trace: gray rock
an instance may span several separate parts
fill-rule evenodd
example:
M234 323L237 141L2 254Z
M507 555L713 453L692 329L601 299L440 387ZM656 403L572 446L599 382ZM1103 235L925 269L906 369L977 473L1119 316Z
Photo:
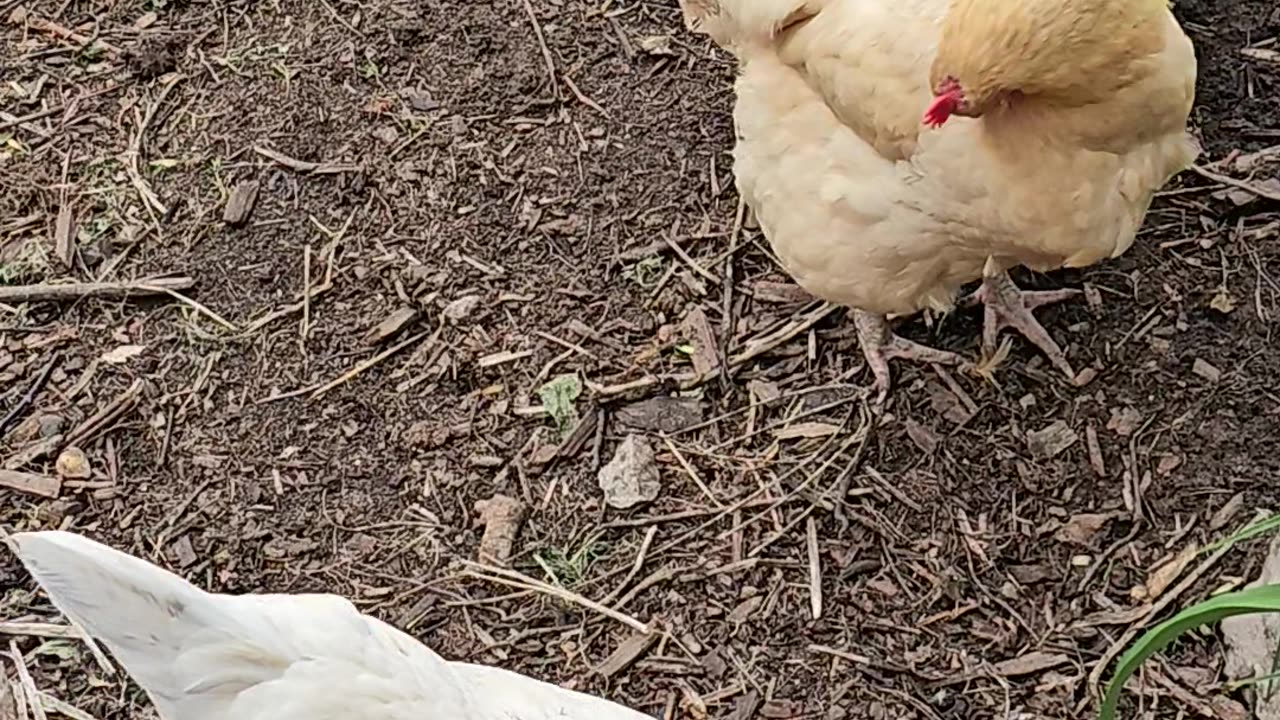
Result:
M599 471L598 482L603 492L606 503L612 508L625 509L654 500L659 494L661 487L660 473L657 467L653 450L648 440L643 435L631 434L626 436L617 449L613 459Z

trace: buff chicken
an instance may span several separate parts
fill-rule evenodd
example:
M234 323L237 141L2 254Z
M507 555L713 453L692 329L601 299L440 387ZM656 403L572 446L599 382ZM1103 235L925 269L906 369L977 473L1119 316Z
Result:
M1076 375L1064 351L1031 313L1038 307L1074 296L1076 291L1024 292L1006 274L1017 265L1037 271L1084 267L1121 254L1131 246L1156 190L1192 163L1199 150L1186 129L1197 75L1194 48L1163 0L680 0L687 25L735 55L740 69L736 84L734 168L737 186L786 270L813 295L852 308L859 339L882 400L889 387L889 358L962 365L962 357L906 340L891 332L886 318L926 310L947 312L965 283L983 281L970 300L984 304L983 357L992 364L999 330L1009 327L1019 331L1068 377Z

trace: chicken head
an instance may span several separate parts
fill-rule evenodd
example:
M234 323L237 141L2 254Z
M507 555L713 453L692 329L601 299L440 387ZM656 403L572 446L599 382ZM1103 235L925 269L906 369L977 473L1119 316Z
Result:
M935 97L925 114L924 123L938 127L952 115L979 117L994 109L1022 99L1041 101L1059 108L1075 108L1103 101L1118 91L1144 79L1160 68L1154 60L1165 43L1166 0L952 0L944 20L937 54L931 68L930 81Z

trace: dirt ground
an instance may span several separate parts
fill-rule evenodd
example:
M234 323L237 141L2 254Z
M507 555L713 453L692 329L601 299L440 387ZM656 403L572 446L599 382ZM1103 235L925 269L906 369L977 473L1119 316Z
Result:
M897 364L895 399L879 419L860 400L867 378L848 320L800 295L766 254L764 238L739 222L730 166L732 62L683 30L674 1L474 0L0 0L4 55L0 131L0 285L189 277L176 296L0 303L0 419L0 456L24 490L0 488L0 527L79 529L160 562L214 591L335 591L451 657L504 666L669 717L930 719L1077 718L1124 636L1215 590L1256 576L1266 542L1194 559L1167 589L1152 577L1186 548L1218 539L1280 499L1280 361L1272 338L1280 312L1280 207L1246 188L1276 194L1280 130L1280 13L1270 0L1178 0L1176 10L1198 47L1202 81L1193 121L1207 154L1160 197L1131 253L1083 272L1021 279L1024 285L1090 287L1089 298L1041 315L1093 381L1072 388L1021 340L992 385L970 376ZM1211 631L1175 645L1137 684L1147 717L1242 717L1244 695L1223 691L1222 645ZM35 633L14 637L42 690L99 718L145 717L145 699L100 672L82 646ZM606 506L596 475L633 433L652 447L662 484L653 501L623 510ZM0 621L50 621L56 617L12 559L0 558ZM980 317L964 310L931 329L912 319L903 333L975 356ZM67 443L83 449L90 469L57 482L53 459ZM476 502L511 497L528 515L517 529ZM498 554L503 532L516 534L509 560L479 556L485 515ZM653 623L663 631L638 641L628 622ZM256 193L243 218L226 209ZM576 596L610 607L611 615L582 607Z

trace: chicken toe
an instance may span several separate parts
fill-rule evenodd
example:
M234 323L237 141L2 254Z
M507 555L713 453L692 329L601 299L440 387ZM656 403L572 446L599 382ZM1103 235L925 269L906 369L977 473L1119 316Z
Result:
M855 309L854 320L861 347L874 379L873 388L877 394L877 403L884 403L891 386L888 363L889 359L901 359L946 365L966 365L966 361L958 354L929 347L903 338L894 334L883 316Z
M1080 291L1068 289L1051 291L1021 291L1003 270L987 276L973 299L983 302L985 309L982 348L984 358L989 359L997 354L996 343L999 331L1007 327L1015 329L1043 352L1054 366L1072 380L1076 374L1059 345L1033 315L1034 309L1073 298L1079 295Z

